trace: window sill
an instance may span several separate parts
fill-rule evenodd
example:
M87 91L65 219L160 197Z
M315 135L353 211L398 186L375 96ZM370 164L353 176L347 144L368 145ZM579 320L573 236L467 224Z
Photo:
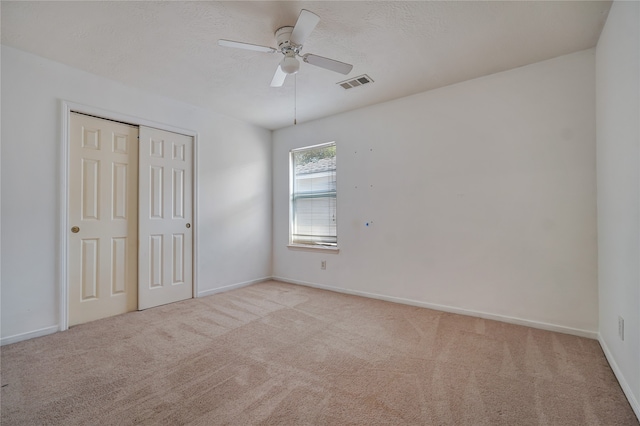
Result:
M328 252L336 255L339 251L339 247L321 246L317 246L297 244L289 244L286 246L290 249L306 251L317 251Z

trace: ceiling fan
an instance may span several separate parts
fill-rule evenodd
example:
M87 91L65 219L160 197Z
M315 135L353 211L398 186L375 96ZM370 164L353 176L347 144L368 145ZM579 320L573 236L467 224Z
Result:
M353 66L346 63L312 54L299 54L303 47L304 42L314 29L320 20L319 16L307 10L302 9L294 27L286 26L280 28L275 32L275 36L278 48L277 48L221 39L217 41L220 46L231 47L268 53L273 53L280 52L285 56L280 63L271 82L271 87L281 87L284 83L286 76L291 74L295 74L299 71L300 64L296 57L300 57L305 62L310 64L346 75L352 70Z

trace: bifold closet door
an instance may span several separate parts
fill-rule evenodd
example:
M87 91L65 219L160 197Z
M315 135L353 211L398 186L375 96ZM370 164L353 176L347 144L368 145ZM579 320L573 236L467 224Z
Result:
M144 309L186 299L193 297L192 260L192 209L193 179L192 175L193 153L193 137L140 126L139 186L140 190L138 219L139 248L138 253L138 309Z

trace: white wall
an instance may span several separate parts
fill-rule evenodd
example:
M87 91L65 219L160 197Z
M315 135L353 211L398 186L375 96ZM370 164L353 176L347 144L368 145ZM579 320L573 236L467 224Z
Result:
M61 99L198 132L199 147L198 168L199 226L194 229L198 242L197 272L200 293L209 293L217 289L271 276L271 132L218 114L138 90L2 45L2 218L1 335L4 343L55 329L59 323L59 278L60 247L61 111Z
M600 340L611 364L637 415L640 419L640 165L640 2L616 2L612 6L596 49L597 115L597 157L599 304ZM625 337L623 342L618 336L618 316L625 318Z
M595 337L598 328L595 165L595 84L594 49L535 64L274 132L273 162L274 224L274 276L285 280L409 302L492 317L507 317L513 321ZM288 150L329 141L337 141L339 254L288 249ZM320 270L320 260L327 259L327 271Z

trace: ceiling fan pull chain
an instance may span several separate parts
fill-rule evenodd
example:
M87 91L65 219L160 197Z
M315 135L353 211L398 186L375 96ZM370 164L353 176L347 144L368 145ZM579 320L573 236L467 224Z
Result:
M297 125L297 74L294 74L294 125Z

